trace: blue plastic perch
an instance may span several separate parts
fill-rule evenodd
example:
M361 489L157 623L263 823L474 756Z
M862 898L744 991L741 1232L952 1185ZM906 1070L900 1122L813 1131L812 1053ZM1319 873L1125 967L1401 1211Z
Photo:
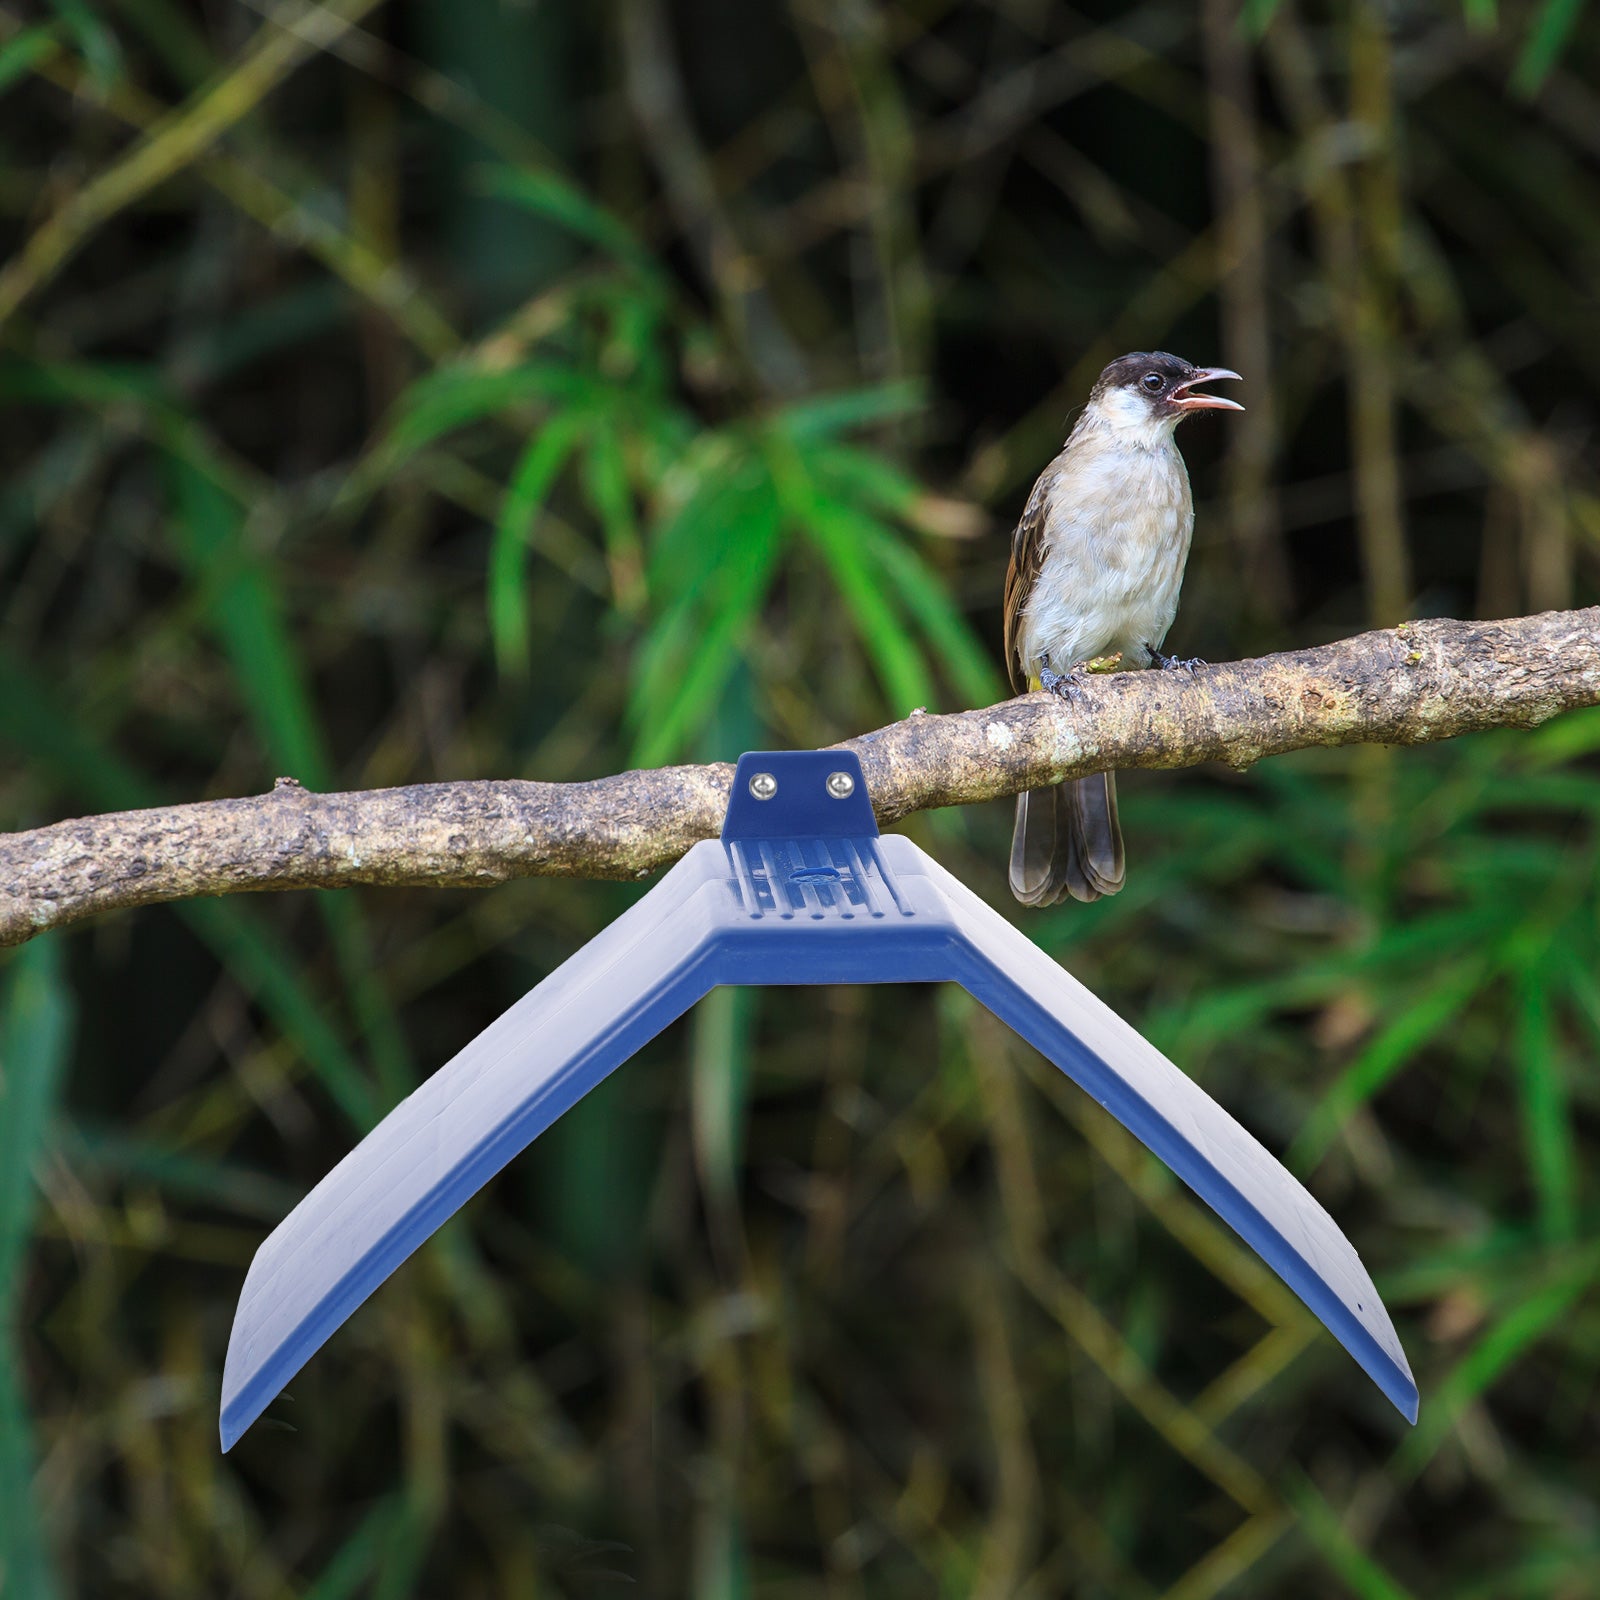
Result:
M698 843L646 896L526 995L385 1118L286 1218L255 1255L234 1320L224 1375L220 1435L225 1451L371 1292L499 1170L629 1056L718 984L958 982L1104 1106L1226 1220L1306 1303L1410 1422L1417 1418L1418 1392L1391 1322L1354 1248L1304 1187L1224 1109L1083 986L906 837L879 835L857 757L844 751L746 754L739 763L721 840Z

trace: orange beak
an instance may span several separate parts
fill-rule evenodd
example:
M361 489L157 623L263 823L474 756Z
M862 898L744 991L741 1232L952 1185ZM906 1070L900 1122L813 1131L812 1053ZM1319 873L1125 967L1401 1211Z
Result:
M1195 385L1223 379L1241 381L1238 373L1224 368L1200 368L1192 378L1174 388L1168 397L1169 403L1187 412L1205 409L1224 409L1241 411L1245 408L1233 400L1206 393L1190 393Z

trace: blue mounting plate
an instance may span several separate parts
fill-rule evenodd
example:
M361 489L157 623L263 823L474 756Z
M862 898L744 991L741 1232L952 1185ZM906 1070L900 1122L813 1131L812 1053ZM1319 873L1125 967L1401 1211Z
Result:
M1417 1418L1418 1392L1392 1324L1354 1248L1306 1189L1224 1109L1066 971L906 837L879 835L857 757L842 751L747 754L740 759L721 840L698 843L649 893L501 1016L385 1118L280 1224L254 1257L236 1313L224 1371L221 1444L229 1448L308 1359L387 1276L495 1174L602 1079L716 984L958 982L1111 1112L1231 1225L1307 1304L1410 1422Z

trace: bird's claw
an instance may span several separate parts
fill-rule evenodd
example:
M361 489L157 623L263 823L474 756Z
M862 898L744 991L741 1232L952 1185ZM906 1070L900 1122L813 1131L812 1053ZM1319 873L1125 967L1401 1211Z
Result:
M1057 673L1050 667L1048 654L1040 657L1040 685L1047 691L1069 701L1077 698L1082 692L1082 674L1078 668L1073 668L1066 674Z
M1147 646L1153 663L1160 669L1165 671L1184 670L1192 675L1195 669L1208 664L1203 658L1180 658L1163 654L1152 646Z

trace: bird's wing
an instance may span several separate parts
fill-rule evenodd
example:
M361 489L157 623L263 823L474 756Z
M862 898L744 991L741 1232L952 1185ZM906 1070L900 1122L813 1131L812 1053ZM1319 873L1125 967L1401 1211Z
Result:
M1012 546L1003 599L1004 651L1013 692L1021 693L1031 687L1025 663L1021 661L1019 652L1022 616L1043 561L1049 495L1057 476L1056 463L1052 463L1036 482L1012 537Z

